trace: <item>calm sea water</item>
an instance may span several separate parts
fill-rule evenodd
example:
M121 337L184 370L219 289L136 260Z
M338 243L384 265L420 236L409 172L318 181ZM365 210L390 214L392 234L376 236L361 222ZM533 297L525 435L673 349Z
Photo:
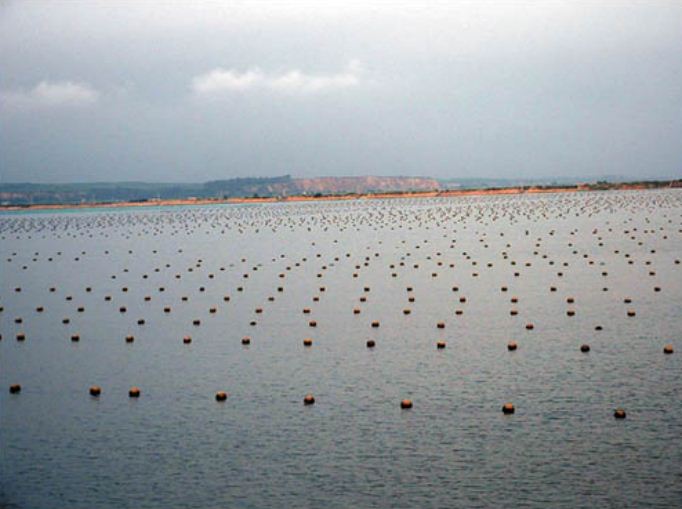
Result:
M682 192L672 190L529 196L110 210L0 215L0 508L434 507L682 507ZM515 404L513 416L500 411L506 401ZM140 399L128 398L130 386L141 388ZM613 419L616 407L626 409L627 419ZM103 388L98 399L87 393L93 384ZM217 390L230 393L226 402L215 402ZM315 395L315 405L302 404L307 392ZM413 400L413 409L400 409L404 397ZM9 385L21 383L21 393L10 394ZM665 344L673 344L675 354L663 354Z

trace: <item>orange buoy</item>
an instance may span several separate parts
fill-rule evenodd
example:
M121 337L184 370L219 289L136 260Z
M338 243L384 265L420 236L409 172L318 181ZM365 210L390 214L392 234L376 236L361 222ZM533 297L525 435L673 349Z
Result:
M614 412L614 417L617 419L624 419L626 418L626 414L625 410L621 408L617 408Z
M672 354L674 351L673 346L672 344L668 344L664 346L663 351L666 354Z
M587 344L582 344L580 347L580 351L584 353L586 353L590 351L590 346Z
M317 324L316 320L313 320L309 321L309 326L312 327L316 327L317 325Z
M183 343L185 344L189 344L193 341L192 340L191 336L184 336L183 339Z
M227 399L228 395L226 392L222 391L218 391L215 395L215 399L220 402L224 401Z
M129 397L132 398L137 398L140 396L141 392L139 388L135 386L134 386L129 389Z
M413 407L413 403L412 400L408 399L403 399L400 404L401 408L404 409L410 409Z
M305 338L303 341L303 345L307 347L308 347L312 346L313 340L310 338Z
M378 321L372 321L371 323L371 327L376 328L380 326L380 322Z
M438 329L444 329L445 327L445 322L438 322L436 325Z
M75 334L71 335L71 341L73 342L77 342L81 339L80 338L79 334Z
M127 335L125 339L126 343L130 343L134 342L134 336L130 335Z
M438 341L436 342L437 349L445 349L446 347L446 342L442 340Z
M19 384L11 384L9 388L9 392L12 394L18 394L21 390L21 385Z
M507 347L509 351L513 351L517 350L518 346L518 345L516 341L510 341L507 346Z
M89 390L89 394L94 397L96 397L100 396L102 389L101 391L101 387L94 385L95 386L91 386Z
M527 323L529 324L526 324L525 328L528 330L532 330L534 329L534 325L531 323Z
M241 341L242 345L249 345L251 342L251 338L247 336L244 336Z
M315 399L313 395L309 393L307 394L306 394L303 400L304 405L311 405L315 403Z
M515 412L515 408L513 404L509 402L507 403L505 403L502 408L502 412L507 415L512 414Z

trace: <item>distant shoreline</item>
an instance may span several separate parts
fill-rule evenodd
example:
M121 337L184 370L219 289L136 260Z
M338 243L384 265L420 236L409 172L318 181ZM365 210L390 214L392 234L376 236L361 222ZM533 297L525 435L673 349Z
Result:
M592 191L623 190L637 190L675 188L682 188L682 181L672 181L667 184L647 182L629 183L592 184L570 186L522 186L494 188L436 190L432 191L363 193L338 195L297 195L281 197L250 197L216 198L154 199L134 201L106 202L92 202L71 204L0 205L0 211L60 210L96 208L126 208L160 206L212 205L229 204L274 203L364 200L377 199L424 198L494 195L540 194L570 193Z

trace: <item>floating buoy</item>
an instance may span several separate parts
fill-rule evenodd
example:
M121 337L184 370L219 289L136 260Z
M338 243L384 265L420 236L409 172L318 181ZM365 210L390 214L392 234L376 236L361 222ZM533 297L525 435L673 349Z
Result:
M526 324L525 328L528 330L532 330L534 329L534 325L531 323L527 323L529 324Z
M513 351L517 350L518 346L518 345L516 341L510 341L507 346L507 347L509 351Z
M586 353L590 351L590 346L587 344L582 344L580 347L580 351L584 353Z
M78 334L75 334L71 335L71 341L74 342L78 342L80 340L80 336Z
M445 323L443 322L438 322L436 326L437 326L438 329L444 329L445 327Z
M515 412L515 408L513 404L509 402L507 403L505 403L502 408L502 412L507 415L512 414Z
M125 339L126 343L130 343L134 342L134 336L130 335L127 335Z
M437 348L438 349L442 349L446 348L446 342L441 340L439 342L438 340L436 344Z
M309 321L309 326L312 327L316 327L317 325L317 324L316 320L313 320Z
M401 408L404 409L410 409L413 407L413 403L412 400L408 399L403 399L400 404Z
M226 400L228 396L226 392L222 391L218 391L215 396L216 401L217 401L221 402Z
M307 347L308 347L312 346L313 340L310 338L305 338L303 341L303 345Z
M184 336L183 339L183 343L185 344L189 344L193 341L192 340L191 336Z
M95 385L90 387L89 392L91 396L96 397L100 396L101 392L101 387Z
M11 384L9 388L9 392L12 394L18 394L21 390L21 385L19 384Z
M374 348L376 344L374 340L367 340L366 344L367 348Z
M21 332L16 334L16 340L19 341L23 341L27 338L26 337L25 333Z
M251 338L247 336L244 336L241 341L242 345L249 345L251 342Z
M378 321L372 321L371 323L371 327L376 328L378 328L380 326L380 322Z
M311 405L315 403L315 399L313 395L309 393L307 394L306 394L303 400L304 405Z
M672 354L674 351L673 346L672 344L668 344L664 346L663 351L666 354Z
M129 389L129 397L132 398L137 398L140 396L141 392L139 388L135 386L134 386Z
M626 418L626 414L625 410L621 408L617 408L614 412L614 417L617 419L624 419Z

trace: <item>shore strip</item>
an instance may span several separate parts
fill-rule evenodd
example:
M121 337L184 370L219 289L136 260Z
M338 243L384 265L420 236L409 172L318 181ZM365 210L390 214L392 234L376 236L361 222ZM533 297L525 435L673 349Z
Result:
M429 191L373 193L313 196L307 195L298 195L283 197L253 197L182 199L109 202L92 202L73 204L0 205L0 211L54 210L67 209L111 208L174 206L201 205L277 203L327 201L340 201L382 199L453 197L493 195L544 194L612 190L634 190L657 189L666 188L661 186L652 187L644 183L639 184L611 184L597 187L589 185L585 185L558 187L515 187L484 189L456 189Z

